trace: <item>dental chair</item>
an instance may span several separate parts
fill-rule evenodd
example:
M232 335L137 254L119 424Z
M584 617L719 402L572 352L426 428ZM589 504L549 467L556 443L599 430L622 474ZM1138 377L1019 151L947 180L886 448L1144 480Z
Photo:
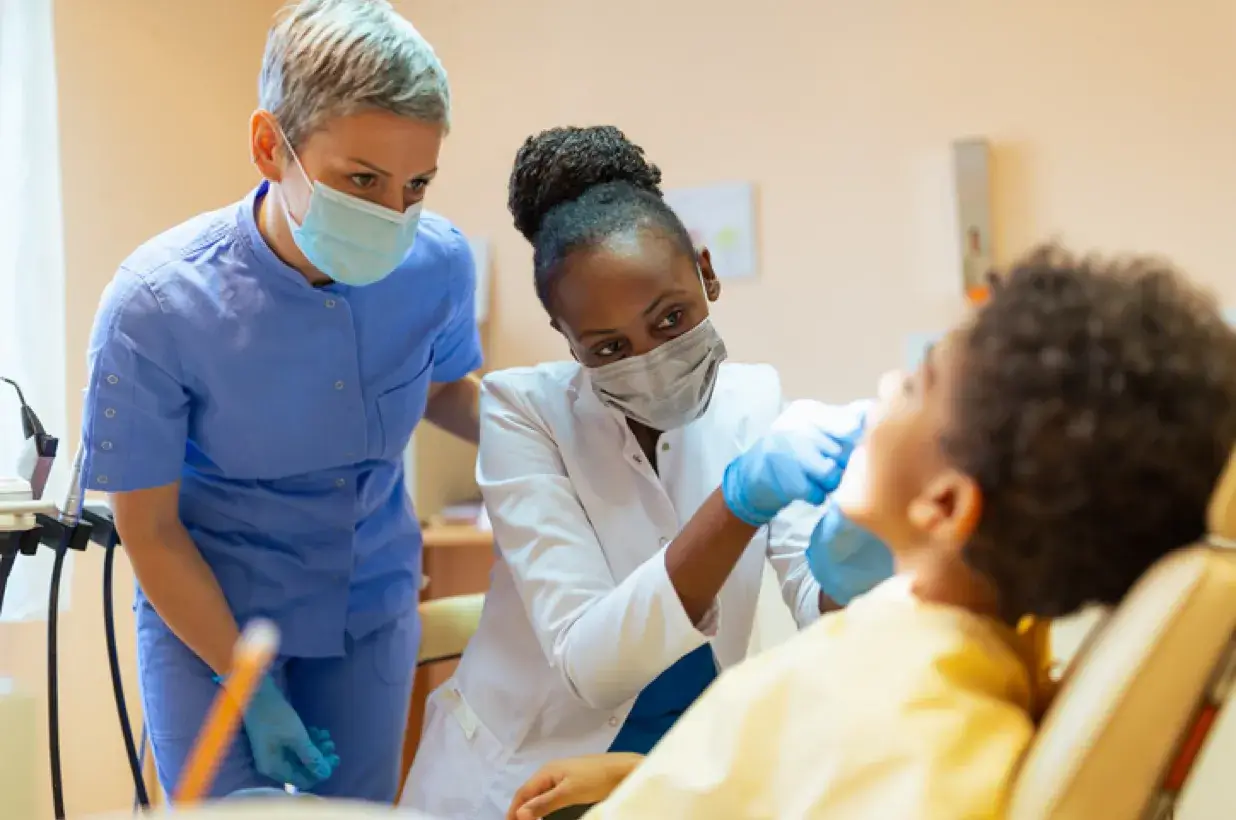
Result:
M1014 782L1006 820L1166 820L1175 816L1182 791L1236 679L1236 460L1234 452L1210 502L1207 540L1163 559L1145 575L1111 616L1092 633L1071 665ZM1226 820L1236 817L1236 804L1221 808L1187 812L1184 820Z
M461 656L466 645L477 629L484 603L484 593L453 596L425 601L419 605L422 635L418 658L418 666L456 659Z

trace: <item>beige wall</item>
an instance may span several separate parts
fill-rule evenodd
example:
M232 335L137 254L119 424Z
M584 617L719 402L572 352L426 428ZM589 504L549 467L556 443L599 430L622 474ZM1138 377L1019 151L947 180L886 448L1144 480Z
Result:
M723 0L630 0L620 3L567 0L403 0L402 7L440 51L452 78L456 119L431 204L495 243L496 282L489 365L499 367L567 355L534 299L528 252L505 211L505 182L516 148L529 133L556 124L618 123L660 164L670 185L748 178L759 186L763 278L728 285L716 310L733 357L775 363L793 393L840 400L870 390L880 369L900 364L906 332L935 329L956 313L959 288L949 185L949 141L973 134L995 140L995 229L998 255L1003 260L1038 239L1058 234L1084 247L1149 249L1169 254L1236 304L1236 231L1236 105L1234 101L1236 6L1231 0L1039 2L843 0L746 2Z
M246 154L247 119L255 104L257 74L266 27L280 0L213 0L207 3L157 0L55 0L67 277L68 413L71 431L79 424L85 369L84 352L97 297L120 261L142 241L193 214L238 198L257 179ZM72 609L62 621L60 649L63 769L69 815L129 806L133 796L109 683L101 616L100 555L93 552L77 562L72 587ZM42 697L45 690L45 624L0 625L0 673L15 673L19 687ZM134 662L131 573L121 557L116 574L117 627L129 703L140 732ZM34 767L42 816L51 817L45 751L40 751ZM45 736L44 706L40 705L39 724Z

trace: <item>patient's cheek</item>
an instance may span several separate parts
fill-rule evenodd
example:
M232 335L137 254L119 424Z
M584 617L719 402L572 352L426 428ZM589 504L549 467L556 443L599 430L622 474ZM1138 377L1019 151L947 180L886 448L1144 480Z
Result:
M868 450L864 444L860 444L853 452L838 488L833 495L833 500L847 518L861 526L867 526L874 507L874 501L870 489L870 480Z

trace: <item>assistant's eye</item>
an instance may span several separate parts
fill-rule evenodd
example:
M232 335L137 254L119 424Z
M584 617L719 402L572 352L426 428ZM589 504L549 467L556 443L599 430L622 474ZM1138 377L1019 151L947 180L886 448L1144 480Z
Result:
M377 175L370 173L357 173L349 176L349 181L357 188L361 190L368 190L375 186L378 180Z
M684 311L681 309L675 309L662 318L657 327L663 330L672 329L680 325L684 317Z
M430 184L431 180L425 179L413 179L405 186L406 190L416 196L422 195Z

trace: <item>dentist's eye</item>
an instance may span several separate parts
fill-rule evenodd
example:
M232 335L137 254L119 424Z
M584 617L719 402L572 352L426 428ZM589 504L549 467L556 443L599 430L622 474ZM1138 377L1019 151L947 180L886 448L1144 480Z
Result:
M350 175L349 179L356 188L363 190L367 190L373 187L377 181L377 175L370 173L358 173Z
M610 358L617 355L621 352L622 346L622 342L618 341L612 341L593 348L591 352L595 356L599 358Z
M681 324L685 312L681 309L675 309L665 316L658 324L658 328L663 330L672 329Z

